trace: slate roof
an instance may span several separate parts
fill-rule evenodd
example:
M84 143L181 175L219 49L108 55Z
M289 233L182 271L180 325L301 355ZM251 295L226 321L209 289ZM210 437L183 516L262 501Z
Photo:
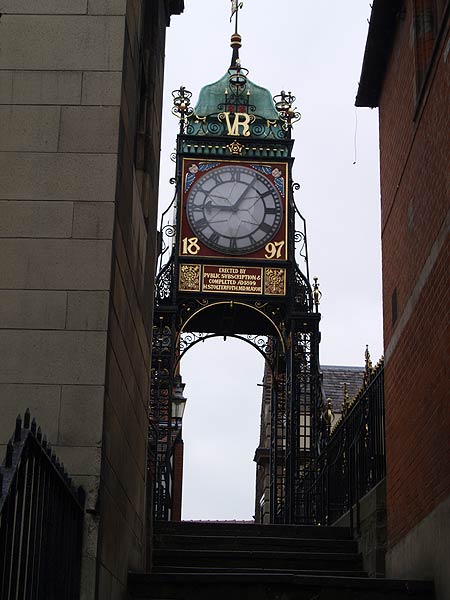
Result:
M338 366L324 366L320 367L323 377L323 387L325 399L331 398L333 406L333 410L340 413L342 404L344 397L344 384L346 382L350 400L352 400L362 385L364 372L364 367Z

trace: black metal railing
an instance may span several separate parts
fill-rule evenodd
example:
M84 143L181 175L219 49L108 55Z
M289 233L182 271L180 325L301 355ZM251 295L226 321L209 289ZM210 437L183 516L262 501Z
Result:
M30 415L28 410L24 415L23 428L21 417L17 418L14 435L7 447L5 460L0 468L0 599L5 600L75 600L79 598L83 523L85 495L82 488L75 489L63 466L52 452L51 448L34 421L30 424Z
M329 436L328 441L321 449L317 462L316 476L310 481L304 480L302 484L305 495L310 498L314 511L312 522L323 525L331 525L341 516L349 512L351 530L356 529L359 533L360 515L360 500L386 476L385 457L384 390L384 378L383 361L375 367L366 371L364 384L351 404L345 408L344 412Z

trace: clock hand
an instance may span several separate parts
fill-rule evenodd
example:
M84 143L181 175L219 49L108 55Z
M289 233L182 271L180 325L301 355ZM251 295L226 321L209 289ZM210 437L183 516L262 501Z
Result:
M233 211L234 206L228 205L221 205L213 204L211 200L210 200L204 204L204 206L207 210L214 209Z
M248 192L252 186L252 185L256 179L257 178L253 178L253 180L247 186L242 193L236 202L232 205L233 210L237 210L238 207L242 202Z

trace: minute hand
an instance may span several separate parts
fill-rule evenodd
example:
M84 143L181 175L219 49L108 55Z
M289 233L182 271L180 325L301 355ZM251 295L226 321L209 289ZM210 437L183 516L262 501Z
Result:
M251 183L247 186L238 199L231 207L233 211L236 211L238 207L241 203L249 190L252 186L252 184L255 180L255 178L254 178Z

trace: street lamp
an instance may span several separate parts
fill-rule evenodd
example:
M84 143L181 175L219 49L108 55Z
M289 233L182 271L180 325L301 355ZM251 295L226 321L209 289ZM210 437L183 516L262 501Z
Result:
M181 374L177 374L174 379L174 385L172 399L172 415L176 429L181 428L181 424L184 413L186 403L187 399L183 394L184 389L186 384L182 382Z

